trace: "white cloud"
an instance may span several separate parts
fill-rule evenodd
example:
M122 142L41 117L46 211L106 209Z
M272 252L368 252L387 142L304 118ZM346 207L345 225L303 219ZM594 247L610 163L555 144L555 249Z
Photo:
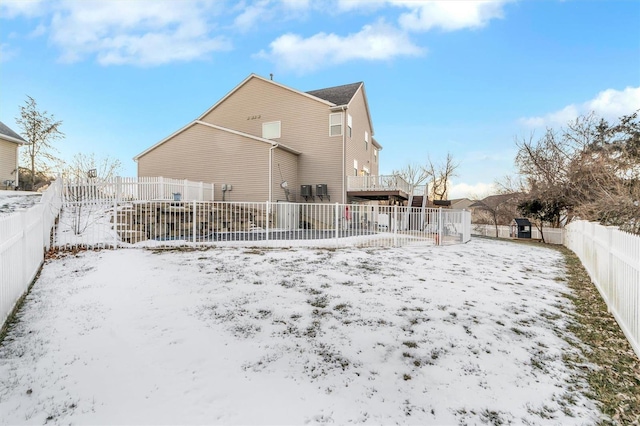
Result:
M478 198L479 199L483 198L488 195L496 193L496 189L494 184L479 182L474 184L460 183L456 184L452 186L449 192L448 198L451 199L467 198L474 199Z
M340 12L347 12L360 9L370 11L378 9L384 7L388 2L388 0L338 0L337 6Z
M13 17L20 15L33 16L37 13L50 16L50 22L40 24L28 35L33 38L48 32L51 44L61 49L60 59L64 62L74 62L93 56L103 65L119 64L156 65L177 61L186 61L207 58L213 52L231 49L231 44L225 37L212 35L213 25L210 21L211 17L218 15L224 5L214 0L184 0L179 2L168 0L144 1L81 1L67 0L42 3L35 1L28 0L18 2L2 1L2 16Z
M305 10L309 8L310 4L310 0L280 0L283 5L287 8L293 10Z
M10 46L9 44L5 43L0 43L0 63L2 63L10 61L13 57L17 56L17 51Z
M258 22L269 18L271 14L269 7L269 0L262 0L243 8L243 12L236 17L234 21L234 26L241 31L247 31L253 28Z
M506 1L490 1L470 0L448 1L392 1L393 5L411 8L410 12L402 14L399 19L400 26L409 31L426 31L437 28L447 31L451 31L469 28L478 28L486 26L493 19L503 18L503 8Z
M30 17L28 18L44 15L47 11L47 2L40 0L2 0L0 3L0 18L11 19L20 16Z
M339 64L358 59L371 60L388 60L398 56L417 56L423 54L424 50L412 43L407 34L381 21L373 25L365 25L360 32L341 37L335 34L319 33L307 38L303 38L296 34L286 34L279 37L271 43L269 52L261 51L256 56L268 59L286 69L291 69L300 72L311 71L329 65Z
M47 28L45 25L41 24L28 34L29 39L30 38L36 38L43 35L47 33Z
M608 89L598 93L596 97L588 101L578 104L571 104L557 111L549 113L543 116L520 118L520 123L529 127L539 127L559 125L565 125L579 116L588 114L592 112L598 116L608 120L613 120L636 110L640 109L640 87L628 87L621 91L613 89Z

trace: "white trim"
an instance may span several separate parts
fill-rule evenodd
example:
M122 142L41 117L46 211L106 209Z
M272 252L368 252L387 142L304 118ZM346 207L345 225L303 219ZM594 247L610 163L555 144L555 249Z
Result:
M270 122L266 122L262 123L262 138L270 140L275 139L277 139L281 137L281 121L272 121ZM265 136L265 126L267 126L267 133L271 130L274 134L274 136ZM275 128L277 124L277 129L275 129ZM272 130L271 127L275 127Z
M3 134L0 134L0 139L5 140L5 141L20 144L18 145L28 144L28 142Z
M329 136L332 137L339 136L343 136L344 134L344 123L343 112L339 112L337 113L333 113L329 114ZM338 126L339 125L340 127L340 133L336 134L332 134L332 129L334 126ZM338 124L334 124L332 118L337 115L340 119L340 123Z

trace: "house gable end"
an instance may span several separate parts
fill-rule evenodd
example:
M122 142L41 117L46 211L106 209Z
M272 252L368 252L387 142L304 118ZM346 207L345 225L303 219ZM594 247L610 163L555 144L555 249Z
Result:
M300 91L268 79L262 77L252 73L244 80L228 93L205 112L199 116L197 120L203 120L213 111L223 104L226 100L232 96L241 88L254 78L268 83L280 88L305 97L325 104L328 106L334 106L331 102Z

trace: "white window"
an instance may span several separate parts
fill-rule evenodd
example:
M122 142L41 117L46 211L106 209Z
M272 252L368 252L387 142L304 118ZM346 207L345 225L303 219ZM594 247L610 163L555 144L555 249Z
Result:
M369 140L369 135L367 131L365 131L365 138L364 136L365 144L365 150L368 150Z
M354 160L354 176L357 176L358 174L358 164L357 160Z
M350 139L352 135L352 117L349 113L348 116L348 135Z
M370 176L370 171L368 167L364 166L362 168L363 170L362 171L364 176Z
M374 161L377 162L378 158L378 149L376 148L374 148Z
M340 112L341 113L336 113L330 114L330 136L341 136L343 133L342 129L343 117L342 113Z
M266 139L276 139L281 137L281 121L275 121L273 122L267 122L262 124L262 137Z

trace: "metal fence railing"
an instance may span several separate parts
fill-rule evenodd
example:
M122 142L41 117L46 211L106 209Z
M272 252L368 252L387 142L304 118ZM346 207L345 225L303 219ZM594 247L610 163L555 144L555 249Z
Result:
M60 248L89 247L149 247L218 245L305 246L399 246L411 244L434 244L441 245L468 242L471 234L470 212L441 209L426 209L396 206L385 206L307 203L256 203L197 201L135 201L113 204L109 201L94 200L90 202L66 202L55 235L56 246Z

